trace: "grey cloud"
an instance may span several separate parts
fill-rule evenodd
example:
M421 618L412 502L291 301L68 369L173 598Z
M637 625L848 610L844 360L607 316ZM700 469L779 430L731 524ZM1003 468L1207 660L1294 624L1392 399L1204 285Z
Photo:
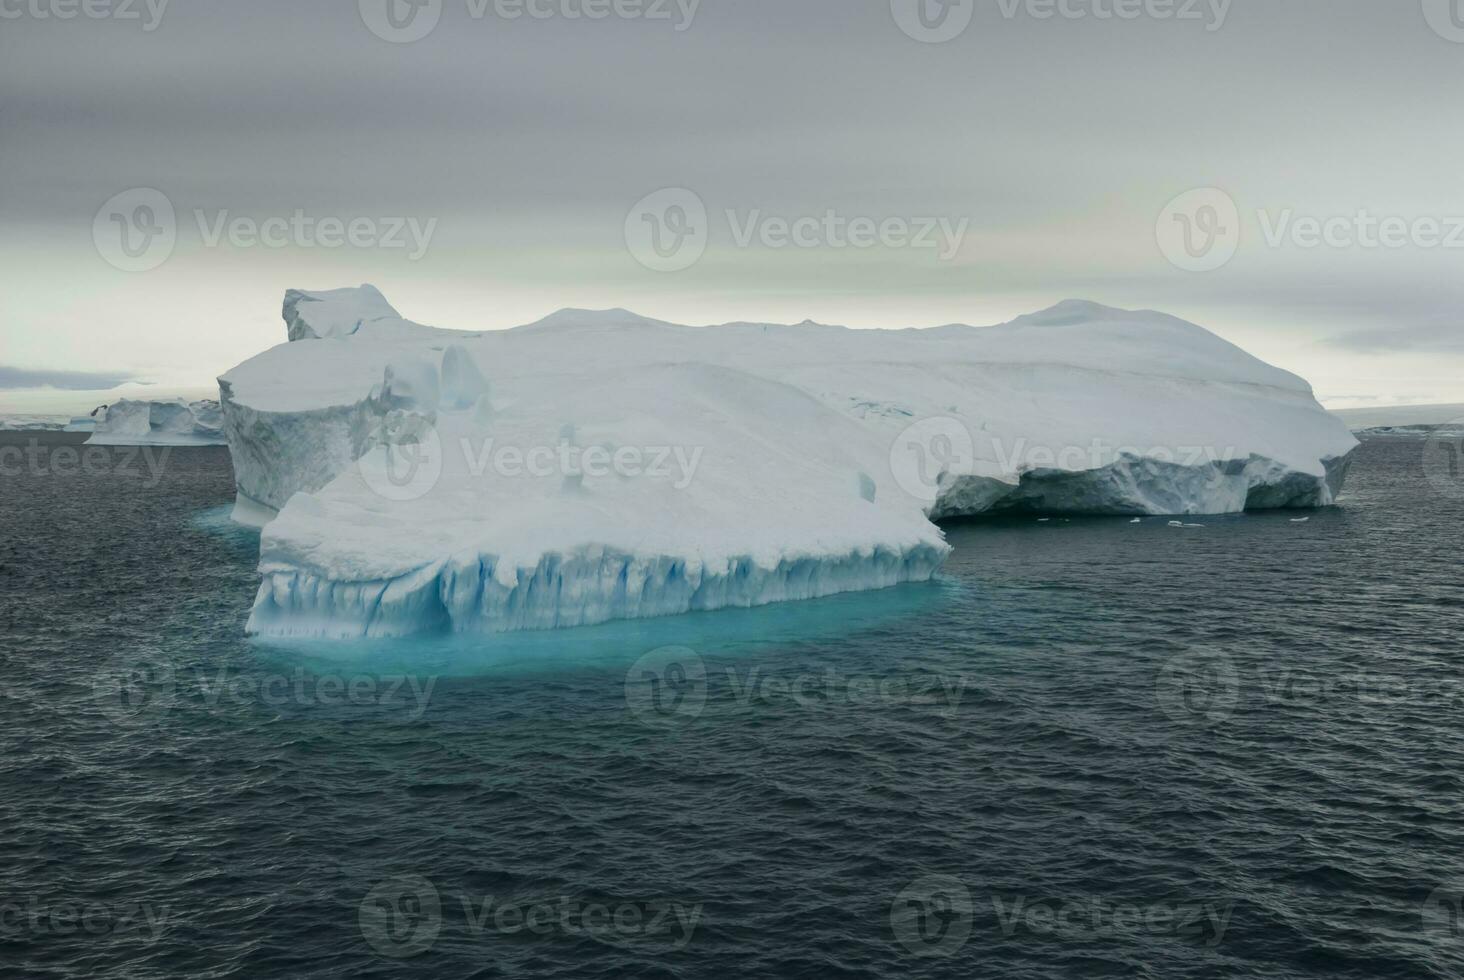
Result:
M1402 352L1464 354L1464 324L1456 321L1448 324L1431 324L1357 331L1332 338L1329 342L1332 346L1359 353L1388 352Z
M17 389L50 388L81 391L109 389L135 379L127 374L39 369L25 369L0 365L0 389L8 390Z
M1124 306L1164 308L1199 319L1214 308L1256 308L1281 330L1359 334L1354 345L1395 323L1427 324L1464 302L1442 255L1277 254L1249 240L1229 268L1199 277L1169 268L1154 245L1154 221L1167 199L1196 186L1221 185L1246 209L1282 207L1321 216L1364 208L1412 215L1453 206L1464 144L1455 106L1464 48L1432 34L1414 2L1380 4L1373 0L1235 0L1220 31L1178 22L1004 18L995 0L978 0L971 28L945 45L917 44L896 27L888 0L703 0L689 30L637 20L470 20L465 0L446 0L441 26L420 42L394 46L370 34L352 0L174 0L155 32L118 22L6 20L0 28L0 252L28 255L43 240L53 252L33 278L36 308L0 307L0 331L34 319L78 270L97 268L91 225L100 203L127 187L158 187L171 197L188 232L194 208L244 214L412 215L440 219L434 250L417 265L379 254L199 250L196 232L181 234L177 259L131 288L161 290L169 269L187 266L198 302L245 281L251 292L210 315L209 330L242 335L278 307L284 271L322 286L377 279L389 293L455 294L464 307L513 285L543 313L574 301L660 312L673 294L709 322L749 315L838 318L877 296L893 322L981 319L982 300L1079 295ZM669 277L645 273L626 255L621 226L629 207L651 191L675 185L695 189L715 217L728 208L776 213L971 218L971 233L959 261L941 265L909 254L729 249L724 227L697 268ZM96 325L76 322L54 352L24 356L29 363L66 363L63 344ZM208 378L229 364L202 363L197 374ZM116 349L143 350L131 334Z

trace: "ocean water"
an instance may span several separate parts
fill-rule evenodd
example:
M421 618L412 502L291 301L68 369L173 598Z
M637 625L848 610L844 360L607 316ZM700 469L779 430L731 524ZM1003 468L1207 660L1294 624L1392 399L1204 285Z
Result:
M1426 467L1423 439L1373 439L1359 451L1343 506L1325 511L1198 519L1203 528L1116 519L974 521L947 529L956 550L940 583L816 602L531 636L283 646L244 639L258 538L227 521L232 481L225 449L77 451L81 437L0 435L31 455L0 478L0 977L880 977L1456 977L1464 974L1459 898L1464 889L1464 592L1464 486Z

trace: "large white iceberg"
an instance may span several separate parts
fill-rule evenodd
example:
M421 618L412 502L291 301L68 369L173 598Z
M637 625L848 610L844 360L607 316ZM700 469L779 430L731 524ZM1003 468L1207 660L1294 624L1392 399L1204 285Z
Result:
M292 340L253 358L219 378L223 419L238 484L237 517L262 523L260 588L248 629L270 635L381 636L432 630L491 631L550 628L817 596L929 579L949 552L935 520L995 511L1139 515L1235 513L1250 508L1322 506L1334 502L1356 439L1316 402L1307 383L1184 321L1160 313L1123 311L1075 301L1000 326L891 331L743 323L693 329L625 312L566 310L516 330L467 334L403 321L373 287L354 290L287 293L285 315Z
M215 400L186 401L182 399L151 401L123 399L93 411L90 417L73 419L67 431L92 431L87 445L138 446L199 446L224 444L221 405Z

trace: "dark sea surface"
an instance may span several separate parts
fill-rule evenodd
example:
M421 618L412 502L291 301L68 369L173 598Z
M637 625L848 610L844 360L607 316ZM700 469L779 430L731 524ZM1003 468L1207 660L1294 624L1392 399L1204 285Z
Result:
M256 588L257 536L227 521L233 483L225 449L101 450L69 463L80 436L9 434L0 440L36 452L0 478L0 977L511 977L616 978L1464 977L1459 901L1464 885L1464 484L1425 476L1423 439L1375 439L1360 449L1340 508L1201 519L1182 529L1162 519L1021 519L950 526L955 552L940 583L814 602L531 636L283 646L245 640L242 629Z

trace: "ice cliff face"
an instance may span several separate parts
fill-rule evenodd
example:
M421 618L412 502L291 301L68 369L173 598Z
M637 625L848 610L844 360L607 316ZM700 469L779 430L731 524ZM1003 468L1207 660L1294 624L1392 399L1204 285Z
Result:
M627 313L567 310L516 330L473 334L433 329L401 320L374 288L286 295L291 342L262 353L220 378L224 423L239 486L238 516L263 523L260 591L249 628L259 633L342 636L399 634L435 629L492 631L547 628L818 596L930 578L948 549L932 520L1006 510L1099 514L1209 514L1333 503L1355 440L1298 378L1260 362L1202 329L1169 316L1071 302L997 327L865 332L813 324L680 327Z
M180 399L167 401L140 401L124 399L94 411L89 418L75 418L68 427L71 431L92 431L92 435L86 442L90 445L149 445L172 446L220 445L227 443L222 432L223 416L219 402L208 400L186 402Z

